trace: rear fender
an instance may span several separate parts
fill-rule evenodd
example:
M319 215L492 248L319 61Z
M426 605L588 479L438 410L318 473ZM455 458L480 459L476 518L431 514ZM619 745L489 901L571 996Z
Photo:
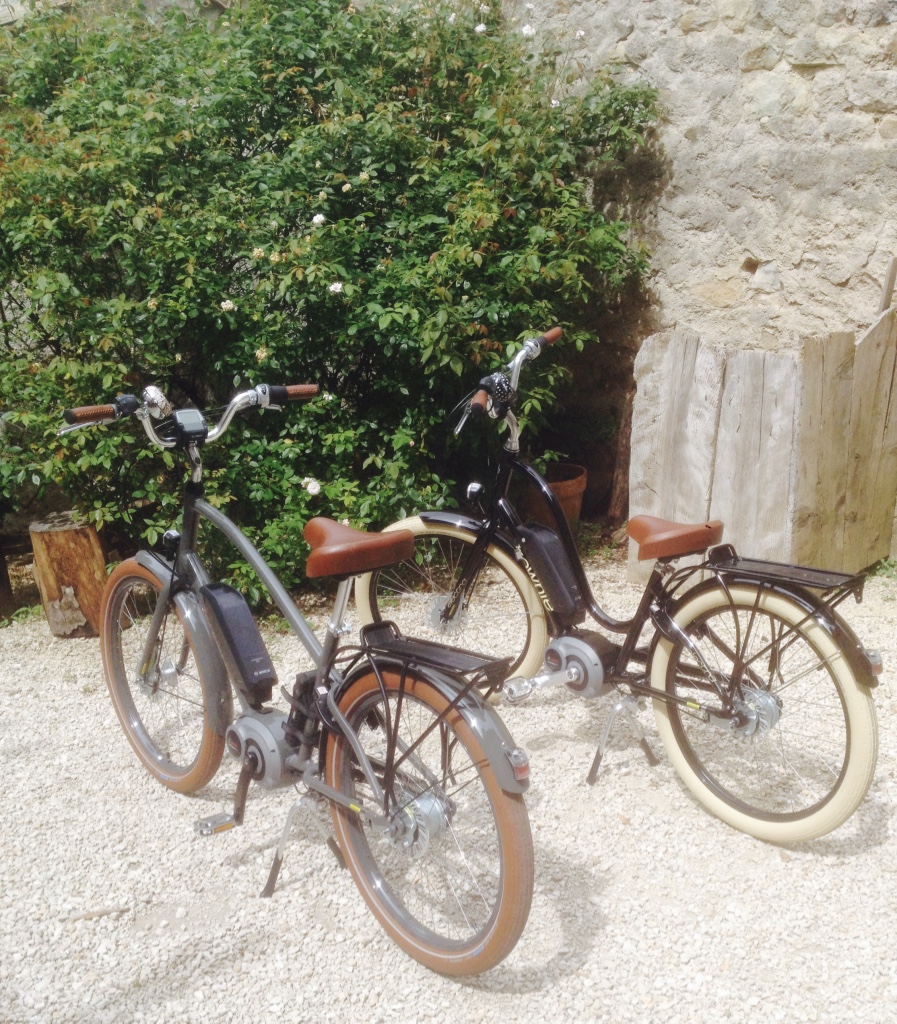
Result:
M471 689L457 704L457 710L482 746L491 767L502 790L508 793L523 794L529 787L529 779L517 780L509 756L512 751L519 749L501 717L480 695L477 690ZM459 683L455 679L429 667L415 665L408 667L408 671L429 681L446 701L454 701L460 690ZM357 678L370 672L370 665L364 658L341 684L335 697L338 702L342 695ZM403 666L402 661L377 657L377 665L401 671Z
M865 649L850 626L820 598L810 591L795 584L767 581L762 584L766 590L792 601L803 609L808 616L812 616L840 647L858 683L870 688L877 687L878 681ZM668 611L674 619L681 605L704 591L721 588L721 579L710 578L685 593ZM757 588L758 584L757 576L741 576L736 572L726 572L719 574L727 586L741 584ZM652 654L659 637L656 633L651 646Z

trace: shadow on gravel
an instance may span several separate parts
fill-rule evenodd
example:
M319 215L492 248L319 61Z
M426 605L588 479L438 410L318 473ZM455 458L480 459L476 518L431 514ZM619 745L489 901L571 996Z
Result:
M506 961L485 975L457 980L461 987L481 991L523 994L540 992L575 974L589 963L594 964L594 949L608 921L596 901L604 889L604 882L597 868L590 871L587 864L575 862L555 851L548 851L536 844L536 884L533 909L526 929L511 961ZM550 948L558 950L549 959L545 959Z
M809 842L792 845L789 849L816 856L843 859L868 854L871 848L885 846L889 839L889 825L895 810L893 803L885 797L873 793L866 798L857 811L841 828L830 834Z

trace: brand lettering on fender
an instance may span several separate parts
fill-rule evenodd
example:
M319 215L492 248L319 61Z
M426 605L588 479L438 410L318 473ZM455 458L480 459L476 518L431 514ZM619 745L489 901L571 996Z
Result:
M526 571L534 586L541 601L546 609L553 612L554 609L544 588L536 573L526 558L521 554L519 557Z

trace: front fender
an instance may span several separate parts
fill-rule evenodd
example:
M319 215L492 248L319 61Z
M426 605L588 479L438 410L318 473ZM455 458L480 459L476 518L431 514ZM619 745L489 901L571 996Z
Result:
M193 647L201 682L205 710L209 726L216 735L223 736L233 719L233 699L227 671L202 608L197 598L191 591L183 590L177 593L173 599L186 632ZM155 576L161 588L170 582L173 570L171 564L161 557L149 551L139 551L135 557L136 561Z
M474 538L484 530L485 524L476 518L450 511L423 511L415 514L419 519L428 525L447 525L468 533ZM500 532L495 532L491 542L511 559L517 562L514 545L506 535ZM399 522L387 527L383 530L401 529L403 524Z

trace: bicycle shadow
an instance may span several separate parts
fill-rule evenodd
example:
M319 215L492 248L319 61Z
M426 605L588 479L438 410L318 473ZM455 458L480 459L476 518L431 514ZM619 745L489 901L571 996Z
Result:
M786 849L825 858L845 859L868 853L870 848L885 846L890 838L890 824L895 812L894 804L884 794L871 791L851 818L833 833L810 841L788 845Z
M594 951L607 924L607 918L601 910L599 898L605 886L597 868L591 869L584 863L575 861L556 850L549 850L535 843L535 889L529 923L512 955L486 974L456 980L463 988L486 992L523 994L541 992L582 969L594 959ZM555 951L546 959L545 935L551 936Z
M564 827L558 824L556 800L545 790L531 793L527 801L534 833L535 885L529 923L513 953L497 968L483 975L458 980L463 986L482 991L524 993L541 991L580 970L590 961L607 923L599 902L605 885L600 869L586 861L579 861L538 841L539 829L558 833ZM285 854L284 865L274 897L287 900L307 891L309 865L314 864L317 881L327 877L329 886L344 884L354 887L325 842L331 831L329 817L321 816L317 822L310 817L317 812L311 807L296 815ZM230 870L251 871L260 891L265 882L262 872L274 854L280 835L268 835L245 841L222 860ZM550 945L547 949L545 936L550 936Z

